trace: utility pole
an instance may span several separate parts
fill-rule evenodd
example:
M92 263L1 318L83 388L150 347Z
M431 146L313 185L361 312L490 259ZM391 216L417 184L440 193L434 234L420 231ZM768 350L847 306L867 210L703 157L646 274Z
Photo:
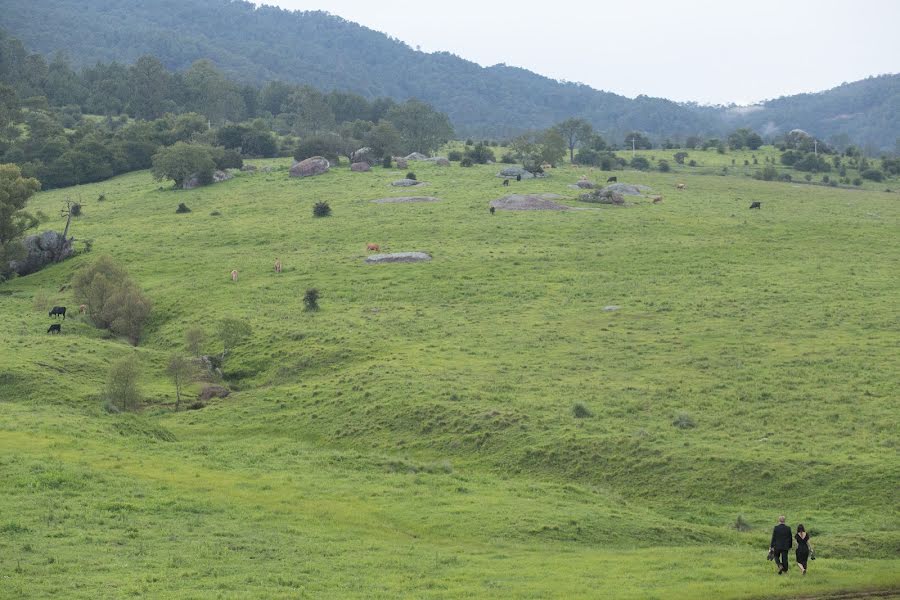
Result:
M635 138L633 135L631 142L632 140L632 156L634 160L635 154Z

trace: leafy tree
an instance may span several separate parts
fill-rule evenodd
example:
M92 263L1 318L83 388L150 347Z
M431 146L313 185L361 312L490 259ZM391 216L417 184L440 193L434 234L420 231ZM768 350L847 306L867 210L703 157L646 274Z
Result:
M170 96L171 76L159 60L151 56L143 56L136 61L129 71L129 88L133 91L129 101L129 111L134 117L142 119L154 119L160 117L165 111L164 100Z
M335 117L323 94L311 86L302 86L291 94L286 100L282 108L285 113L289 114L292 125L292 132L296 135L315 135L333 130L335 126Z
M631 131L625 137L625 145L627 148L642 149L652 149L652 143L647 136L637 131Z
M160 149L152 158L152 175L159 181L166 179L172 179L177 187L182 187L185 181L196 173L202 182L210 182L216 166L211 147L178 142L172 146Z
M560 163L564 158L567 146L567 142L559 132L552 128L545 131L540 138L540 147L541 145L540 159L544 162L556 165Z
M193 379L194 373L194 366L190 359L179 353L171 354L166 370L167 374L171 377L176 390L176 403L175 408L176 412L180 410L182 389Z
M17 241L29 228L34 227L37 223L36 219L24 211L28 199L40 189L40 184L36 179L23 177L20 168L13 164L0 164L0 280L8 273L8 263L22 251Z
M138 343L145 323L151 311L151 303L131 279L124 268L108 256L101 256L95 262L79 271L73 279L72 285L75 297L78 302L87 306L87 314L96 327L109 330L115 334L128 336L133 345Z
M630 161L630 165L633 169L642 170L647 170L650 168L650 164L649 160L645 157L641 156L636 156Z
M884 181L884 176L883 172L877 169L871 169L871 168L861 172L860 175L863 179L879 182Z
M688 158L689 154L683 151L681 151L674 154L674 159L677 164L682 165L685 163L685 159Z
M685 147L689 149L696 149L702 147L702 140L699 136L693 135L686 138Z
M108 373L104 396L109 405L124 410L136 409L141 399L141 394L138 384L140 373L140 366L136 356L129 355L113 363Z
M199 327L192 327L185 332L185 337L186 347L191 354L196 357L199 357L201 353L201 349L206 338L206 335L203 329Z
M386 119L392 123L400 135L404 151L416 151L430 154L453 137L453 129L446 115L437 111L430 105L417 100L410 100L405 103L394 107L386 114Z
M658 161L658 168L660 172L667 172L671 171L671 169L670 165L667 160L662 159Z
M496 159L493 151L483 143L479 142L473 146L467 146L465 152L465 157L469 159L472 163L483 164L487 164L489 161L494 162Z
M593 131L592 125L583 119L575 118L570 118L554 126L555 131L565 140L568 147L570 155L570 162L574 162L574 152L577 145L587 143L591 138Z
M252 333L252 328L246 320L228 317L220 320L218 330L218 336L223 344L223 349L222 356L223 358L236 347L244 343L249 338Z
M294 159L298 161L306 159L315 156L321 156L332 162L336 162L341 146L339 137L332 134L303 138L298 144L293 155Z
M399 152L402 145L401 134L391 122L385 121L381 121L376 125L372 126L362 137L363 145L370 148L375 157L384 157L391 156Z

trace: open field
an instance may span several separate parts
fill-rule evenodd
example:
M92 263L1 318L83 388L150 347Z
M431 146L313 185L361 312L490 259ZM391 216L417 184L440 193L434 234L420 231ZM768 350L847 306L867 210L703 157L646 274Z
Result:
M38 194L30 208L55 215L64 197L83 202L84 214L72 226L76 238L93 240L93 251L0 288L0 597L383 598L787 598L866 590L900 590L897 345L900 340L900 194L725 177L616 171L619 182L648 184L664 201L628 197L624 208L582 203L570 187L583 172L598 180L608 174L565 166L546 179L501 187L496 165L467 169L410 163L425 187L390 188L406 171L351 173L344 165L321 177L291 181L285 160L251 161L275 168L192 191L163 190L143 171L96 184ZM62 336L46 336L49 305L76 306L66 285L77 268L106 252L122 261L154 302L154 312L139 348L106 337L77 316L64 321ZM205 352L222 352L212 332L225 316L248 319L254 335L223 364L227 381L236 391L201 410L173 413L174 388L163 372L171 351L182 348L185 329L198 324L210 333ZM765 557L772 523L782 513L811 530L818 557L807 576L776 577ZM107 414L100 397L109 363L130 352L140 357L145 405L138 414ZM508 193L562 193L571 211L487 212L488 202ZM383 251L427 251L434 257L428 264L365 265L366 242L379 243ZM376 204L369 200L400 195L435 195L441 202ZM309 286L321 290L320 312L302 312L302 295ZM312 203L327 199L333 216L314 220ZM276 256L285 264L282 275L271 270ZM180 201L194 212L174 214ZM576 404L591 415L576 419Z

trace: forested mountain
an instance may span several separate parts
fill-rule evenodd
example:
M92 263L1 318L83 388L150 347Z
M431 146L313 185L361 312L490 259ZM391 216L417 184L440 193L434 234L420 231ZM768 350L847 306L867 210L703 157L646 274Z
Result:
M76 65L89 66L99 61L132 63L145 54L158 57L168 69L185 70L197 59L207 58L231 78L256 85L275 79L358 93L368 98L384 96L400 100L415 97L430 103L449 116L458 134L503 137L527 130L543 128L570 117L583 117L612 140L619 140L628 131L641 130L658 139L691 135L719 135L745 124L771 136L800 127L826 140L833 136L871 149L894 149L900 133L900 75L872 78L826 92L780 98L752 111L697 106L642 96L632 99L577 84L559 82L522 69L499 65L485 68L447 53L425 54L375 31L322 12L293 12L271 7L256 7L248 2L221 0L47 0L5 0L0 26L23 41L30 50L49 55L62 49Z

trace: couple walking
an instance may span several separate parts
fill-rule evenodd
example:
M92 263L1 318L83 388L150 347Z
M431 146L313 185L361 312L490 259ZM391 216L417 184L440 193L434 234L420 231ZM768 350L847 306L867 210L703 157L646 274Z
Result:
M770 545L770 553L774 553L774 559L780 575L788 571L788 553L792 546L792 537L791 528L785 524L785 516L780 516L777 524L774 528ZM797 533L793 537L797 542L797 548L795 553L798 566L804 576L807 571L807 565L811 552L809 544L809 536L802 523L797 528Z

